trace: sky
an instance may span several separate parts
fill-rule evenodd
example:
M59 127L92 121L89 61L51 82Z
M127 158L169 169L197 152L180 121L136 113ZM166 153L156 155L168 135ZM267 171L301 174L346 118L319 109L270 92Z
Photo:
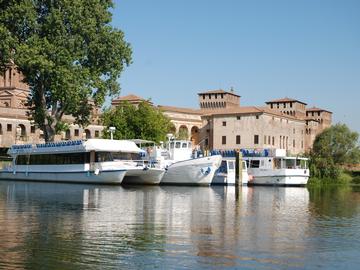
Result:
M232 87L241 98L241 106L263 106L266 101L286 97L297 99L307 103L309 107L316 106L333 112L333 121L345 123L353 130L360 132L360 0L189 0L115 0L112 25L122 30L125 35L125 40L131 44L133 63L125 69L120 78L121 95L133 94L150 99L157 105L165 105L192 108L198 108L197 92L219 89L228 90Z

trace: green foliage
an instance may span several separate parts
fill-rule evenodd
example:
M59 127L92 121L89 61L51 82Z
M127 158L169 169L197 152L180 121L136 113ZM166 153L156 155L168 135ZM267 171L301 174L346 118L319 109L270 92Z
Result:
M164 141L166 140L166 135L172 127L170 120L159 110L153 107L146 102L141 102L137 108L129 103L125 103L115 109L104 112L102 117L103 123L106 127L104 131L104 138L110 138L109 127L112 126L116 128L114 135L114 139L140 139L149 140L157 142Z
M310 166L311 174L313 177L322 178L338 179L342 173L341 165L346 164L355 164L360 162L360 150L358 140L359 136L357 132L352 132L345 124L337 124L326 129L320 134L316 138L314 142L313 148L310 154L311 161Z
M347 185L351 184L353 179L352 176L347 173L343 172L339 172L337 178L333 178L325 177L324 178L312 177L310 178L307 184L309 186L320 186L343 185Z
M131 62L131 47L124 39L124 34L110 25L112 17L110 10L113 5L112 0L62 0L56 1L34 0L0 0L0 68L4 70L7 64L12 63L24 74L25 78L24 82L30 86L31 94L28 104L31 108L30 116L43 131L47 141L53 140L57 125L65 114L74 116L75 122L81 125L88 125L89 117L92 108L89 99L93 99L96 105L101 105L104 101L106 96L118 93L119 87L117 81L123 68Z
M187 129L183 128L180 128L178 134L175 135L176 139L183 140L187 140L189 138L189 134Z

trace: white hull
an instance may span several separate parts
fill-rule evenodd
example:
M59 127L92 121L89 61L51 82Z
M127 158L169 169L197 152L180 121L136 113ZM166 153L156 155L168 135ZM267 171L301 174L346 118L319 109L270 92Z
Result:
M100 163L95 163L93 170L90 170L90 164L83 164L53 165L11 165L0 171L0 179L7 180L22 180L37 181L60 182L92 183L105 184L121 184L126 173L126 169L118 162L104 162Z
M217 185L235 185L236 183L236 178L235 173L216 173L212 181L212 184ZM247 185L249 179L247 171L243 171L242 174L241 185Z
M125 170L113 170L111 171L103 171L96 174L93 172L85 171L57 172L20 172L22 171L12 172L0 171L0 180L15 180L36 181L59 182L87 183L108 184L121 184L126 172Z
M140 168L127 169L127 172L123 182L125 184L145 184L150 185L159 184L163 177L165 173L165 169L151 168L144 169L142 167Z
M170 165L167 170L162 180L161 179L161 184L191 185L210 185L217 169L218 169L221 163L222 157L218 155L212 156L199 158L176 162Z
M309 170L293 169L285 169L281 170L260 170L262 171L256 170L249 170L249 173L252 177L248 184L251 185L269 185L292 186L304 186L307 184L309 177Z

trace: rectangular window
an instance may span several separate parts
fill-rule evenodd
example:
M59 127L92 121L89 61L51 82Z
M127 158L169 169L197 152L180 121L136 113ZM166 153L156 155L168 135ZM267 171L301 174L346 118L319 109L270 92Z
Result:
M268 136L268 143L270 146L271 142L271 136Z
M271 106L271 109L273 109L273 104L269 105Z
M272 144L274 147L275 143L275 137L272 137Z
M75 129L74 134L74 136L79 136L79 129Z
M241 137L242 136L238 135L236 137L236 144L241 144Z
M295 143L295 140L293 140L293 145L294 149L296 145Z
M259 135L254 135L254 144L259 144Z
M226 143L226 136L222 136L222 144L225 145Z
M223 121L222 124L222 126L226 126L226 121Z
M256 115L256 119L259 119L259 115Z
M295 127L293 130L293 134L297 133L296 132Z
M95 138L98 138L99 136L99 131L97 129L95 132Z
M241 120L241 116L237 116L237 120Z
M35 126L31 126L31 133L35 133Z
M266 144L267 138L266 134L265 136L264 134L264 144Z
M10 132L12 131L12 124L7 124L7 131Z

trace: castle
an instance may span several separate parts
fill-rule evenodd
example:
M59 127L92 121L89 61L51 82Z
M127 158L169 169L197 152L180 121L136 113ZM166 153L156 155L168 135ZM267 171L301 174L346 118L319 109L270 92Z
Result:
M202 92L198 93L199 108L197 109L168 106L157 106L168 117L174 125L173 134L181 133L188 134L188 138L205 149L222 149L220 150L247 148L279 148L288 150L292 155L306 152L310 149L317 134L332 124L332 112L314 107L308 108L306 103L295 99L286 98L267 101L263 107L254 106L246 107L240 105L241 97L232 90L227 91L221 89ZM23 77L15 68L10 66L0 77L0 148L6 148L13 144L30 143L38 143L44 141L42 132L32 122L28 120L26 104L27 98L30 92L28 86L22 82ZM56 140L80 139L101 137L104 126L100 126L98 110L91 124L85 128L72 124L74 119L66 115L63 120L69 122L69 129L61 134L56 136ZM135 95L130 95L117 98L112 101L112 106L119 106L124 100L137 106L141 101L151 102Z

